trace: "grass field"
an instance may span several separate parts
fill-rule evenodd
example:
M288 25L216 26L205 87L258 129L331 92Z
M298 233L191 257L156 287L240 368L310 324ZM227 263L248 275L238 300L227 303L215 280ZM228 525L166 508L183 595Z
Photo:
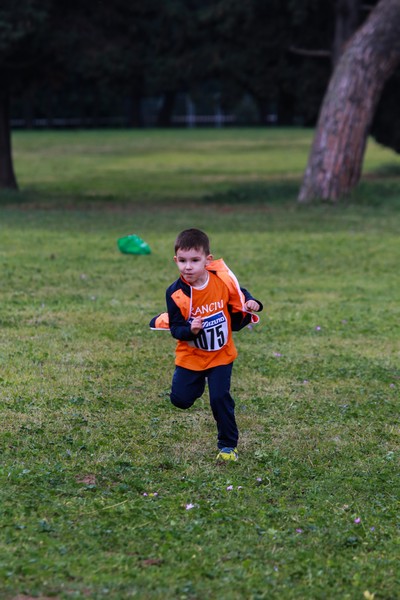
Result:
M297 599L393 600L400 597L399 425L400 351L400 158L371 142L368 149L362 183L351 199L337 207L324 204L299 208L295 200L311 139L310 130L259 130L16 132L12 141L20 193L0 193L0 408L1 412L0 517L0 597L5 600L54 599L226 600ZM190 411L181 412L170 405L168 397L175 345L169 334L149 331L148 320L164 308L164 290L178 275L172 259L175 234L191 225L209 232L215 257L223 256L245 286L266 305L260 325L235 335L239 356L234 368L233 389L241 437L239 463L216 464L215 429L206 394ZM119 254L115 241L126 233L137 233L151 245L151 255L135 257Z

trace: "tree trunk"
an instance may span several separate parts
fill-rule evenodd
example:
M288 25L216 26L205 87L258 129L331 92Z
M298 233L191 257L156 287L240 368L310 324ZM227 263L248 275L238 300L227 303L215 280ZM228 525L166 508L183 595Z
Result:
M365 23L355 34L346 47L334 71L322 104L314 139L298 200L303 203L318 199L337 201L350 192L359 182L368 134L384 84L400 63L400 0L380 0Z
M176 93L175 91L170 91L163 94L162 104L157 116L157 127L171 127L172 115L175 103Z
M266 103L263 98L253 94L253 98L257 107L258 123L261 126L265 126L267 120L266 115Z
M143 127L142 102L142 97L140 93L133 91L129 97L129 101L127 123L128 127L137 128Z
M9 111L9 95L7 90L1 90L0 93L0 188L17 189L17 184L14 172L13 166L11 146L10 116Z

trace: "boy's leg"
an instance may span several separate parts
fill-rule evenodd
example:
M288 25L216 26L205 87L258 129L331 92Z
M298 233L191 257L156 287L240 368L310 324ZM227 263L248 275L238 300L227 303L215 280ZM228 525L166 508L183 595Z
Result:
M201 371L195 371L176 366L172 381L172 387L170 397L172 403L177 407L183 409L190 408L196 400L202 396L205 388L205 373Z
M232 448L236 448L239 436L234 411L235 404L230 392L230 386L233 363L216 367L208 370L208 382L212 412L217 424L218 434L218 448L221 449L227 447Z

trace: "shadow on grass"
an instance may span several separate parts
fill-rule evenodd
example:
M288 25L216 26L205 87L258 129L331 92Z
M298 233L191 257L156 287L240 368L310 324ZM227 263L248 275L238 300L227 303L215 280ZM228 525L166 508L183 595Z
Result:
M21 205L32 201L31 195L25 193L18 190L0 190L0 206L15 205Z
M296 205L301 182L295 181L280 181L282 182L242 184L237 185L225 191L206 195L201 199L204 203L229 205L238 204L263 204L282 205L289 204ZM373 178L366 176L359 185L348 197L343 199L338 205L354 205L374 207L385 206L395 209L400 209L400 180L379 177ZM314 201L312 205L325 204L335 204L328 201Z
M354 191L351 193L346 201L349 204L375 207L386 206L396 210L400 210L400 179L399 181L391 179L370 179L369 177L365 177Z
M223 192L219 191L206 195L202 198L202 202L214 204L270 204L274 203L279 204L290 202L296 202L300 186L300 181L280 181L282 182L239 184Z
M301 182L294 180L282 180L270 182L254 182L233 185L225 190L216 190L203 196L200 200L196 198L191 199L189 190L185 202L192 200L194 204L202 203L211 205L232 206L258 205L301 207L307 208L311 204L299 205L297 199L300 188ZM85 208L98 209L138 206L138 202L133 202L129 197L116 194L110 195L52 193L25 189L20 191L12 190L0 190L0 207L10 206L36 208L54 208L81 209ZM333 203L329 201L313 201L311 205L361 206L375 208L383 207L396 212L400 210L400 177L396 177L394 173L397 169L400 175L400 167L396 165L387 165L389 175L377 174L366 174L356 189L338 203ZM180 201L163 198L154 198L147 203L149 208L156 205L178 206Z
M62 192L51 192L25 189L23 190L0 190L0 207L17 207L33 209L51 209L84 209L88 208L93 209L99 208L100 209L112 207L126 207L133 204L127 196L82 193L74 194Z
M398 163L387 163L382 165L375 170L374 171L374 176L381 178L390 177L400 177L400 164Z

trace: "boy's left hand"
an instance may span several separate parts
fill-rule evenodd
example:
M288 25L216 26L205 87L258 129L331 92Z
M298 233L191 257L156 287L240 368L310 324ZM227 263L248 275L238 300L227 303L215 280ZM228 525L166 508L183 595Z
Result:
M260 305L254 300L249 300L245 303L244 307L245 305L246 310L255 312L259 311L260 307Z
M191 329L192 333L196 335L203 329L202 318L200 317L195 317L191 323Z

